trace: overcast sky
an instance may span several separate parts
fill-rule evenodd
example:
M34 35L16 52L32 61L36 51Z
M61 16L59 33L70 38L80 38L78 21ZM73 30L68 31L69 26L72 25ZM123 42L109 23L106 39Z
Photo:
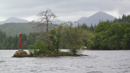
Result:
M35 20L38 18L37 14L41 11L48 9L50 9L58 16L57 18L58 20L69 21L75 21L82 17L88 17L99 11L102 11L107 13L117 18L121 17L124 13L126 15L130 14L130 0L0 0L0 21L2 21L10 17L16 17L26 19L30 21Z

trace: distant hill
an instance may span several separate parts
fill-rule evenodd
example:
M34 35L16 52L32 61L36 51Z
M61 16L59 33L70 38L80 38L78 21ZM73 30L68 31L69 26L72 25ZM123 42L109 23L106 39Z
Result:
M18 33L22 33L29 34L31 32L35 32L35 31L32 27L35 25L32 23L6 23L1 25L0 26L0 30L4 31L5 33L6 31L6 35L9 36L14 36L20 34Z
M24 33L28 35L30 32L35 32L42 31L46 31L46 25L43 26L43 28L37 29L35 26L35 24L39 24L37 23L30 22L28 23L7 23L0 25L0 30L3 30L1 31L6 32L6 35L9 36L14 36L19 34L20 33ZM49 23L49 30L53 29L54 27L54 25L52 24L50 25ZM56 26L55 25L55 27L56 27ZM35 28L34 29L34 27L35 27Z
M52 20L53 25L54 24L58 24L58 25L65 22L66 21L56 20Z
M80 25L84 23L88 25L89 27L91 24L95 25L96 23L96 26L99 22L100 21L108 21L106 20L112 21L116 18L104 12L98 12L93 15L87 18L88 17L83 17L76 21L77 22L73 24L77 25L79 22Z
M17 17L13 17L9 18L4 21L0 21L1 26L0 24L0 30L3 30L1 31L6 32L6 35L9 36L14 36L19 34L20 33L24 33L28 35L30 32L39 32L37 31L42 30L46 31L47 30L43 28L38 30L37 28L33 28L35 24L39 24L36 22L30 22L24 19L16 18ZM55 26L53 25L49 25L52 27L50 28L49 29L49 30Z
M12 18L9 18L4 21L0 21L0 24L9 23L28 23L30 21L27 21L27 20L14 17L10 17Z

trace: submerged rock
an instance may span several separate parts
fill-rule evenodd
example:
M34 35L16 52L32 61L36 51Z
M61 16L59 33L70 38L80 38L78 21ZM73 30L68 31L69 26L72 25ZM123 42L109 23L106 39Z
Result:
M17 49L19 50L15 52L13 56L14 57L23 57L28 56L28 53L22 49Z

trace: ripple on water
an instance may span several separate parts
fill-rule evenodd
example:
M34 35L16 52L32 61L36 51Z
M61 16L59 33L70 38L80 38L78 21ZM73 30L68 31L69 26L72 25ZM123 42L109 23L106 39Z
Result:
M86 68L93 68L93 66L86 66Z
M32 70L29 72L37 72L37 70Z
M124 71L122 72L124 73L128 73L130 72L126 70Z
M2 62L6 62L4 61L0 61L0 63Z
M101 71L92 71L90 72L86 72L89 73L104 73Z

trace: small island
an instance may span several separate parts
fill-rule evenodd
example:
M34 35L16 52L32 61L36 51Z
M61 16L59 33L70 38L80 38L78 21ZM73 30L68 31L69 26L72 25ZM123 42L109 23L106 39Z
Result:
M45 54L38 54L40 55L36 54L38 55L31 54L33 53L29 54L25 51L22 49L17 49L19 50L15 52L13 56L14 57L53 57L66 56L87 56L89 55L77 54L74 55L73 53L69 52L60 52L57 54L58 53Z
M13 56L14 57L52 57L65 56L88 56L86 55L80 54L78 53L78 49L70 49L70 51L69 52L65 52L59 51L59 48L58 50L54 49L47 49L47 45L42 41L35 41L37 42L33 45L30 45L28 49L29 53L29 55L27 52L22 49L17 49L19 50L15 52ZM38 49L39 48L41 49Z

